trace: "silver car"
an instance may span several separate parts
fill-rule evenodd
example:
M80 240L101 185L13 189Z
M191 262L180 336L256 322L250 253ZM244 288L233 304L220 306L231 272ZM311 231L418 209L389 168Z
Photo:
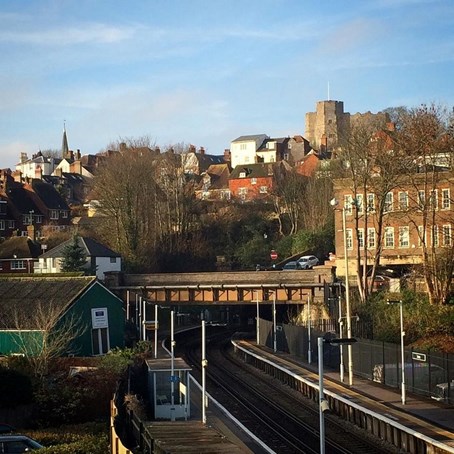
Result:
M312 269L314 265L315 267L319 262L318 258L313 255L306 255L308 256L303 256L298 259L298 262L302 270L303 269Z

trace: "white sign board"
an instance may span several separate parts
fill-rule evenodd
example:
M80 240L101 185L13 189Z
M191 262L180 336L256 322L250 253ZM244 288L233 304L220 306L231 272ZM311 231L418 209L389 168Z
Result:
M95 329L104 328L108 328L108 313L107 308L94 308L91 310L92 318L92 328Z

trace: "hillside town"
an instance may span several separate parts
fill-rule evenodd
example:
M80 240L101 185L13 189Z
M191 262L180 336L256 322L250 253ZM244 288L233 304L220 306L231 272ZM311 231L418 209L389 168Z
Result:
M58 232L76 232L105 214L101 194L93 189L99 170L115 156L149 158L160 168L156 181L162 192L169 192L164 177L169 155L179 185L192 193L191 197L205 204L227 203L232 204L276 203L283 198L282 182L289 181L292 174L307 180L329 179L332 189L330 196L337 204L334 210L335 224L335 250L331 251L330 258L337 257L337 275L345 276L344 258L347 251L351 270L360 275L379 265L400 273L409 272L414 265L423 264L431 245L445 249L452 246L451 159L452 143L442 138L436 145L440 149L424 151L425 157L417 150L405 152L405 159L397 157L395 148L403 144L397 143L395 125L386 113L345 113L343 101L318 101L315 111L306 113L304 134L282 137L273 137L266 134L243 135L232 140L229 148L218 155L211 155L193 145L177 151L172 148L161 151L159 147L137 146L120 143L116 149L89 155L70 148L66 128L63 132L60 156L47 156L40 151L30 157L22 153L15 169L2 169L0 175L0 273L42 272L59 268L44 264L54 252L48 250L48 238ZM361 150L353 150L353 139L367 126L370 130ZM362 174L353 172L355 162L368 156L369 162ZM431 220L422 204L428 201L435 210ZM344 162L344 171L336 174L335 167L337 162ZM428 170L437 178L428 185ZM291 209L283 207L283 216L288 216ZM388 162L378 160L385 154L389 156ZM364 156L353 156L360 151ZM112 269L119 270L117 262Z

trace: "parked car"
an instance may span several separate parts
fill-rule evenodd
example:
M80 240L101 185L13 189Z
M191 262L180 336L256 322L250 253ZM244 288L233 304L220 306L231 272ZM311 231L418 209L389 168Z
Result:
M43 448L43 446L34 440L24 435L0 435L0 453L24 453Z
M376 275L373 282L373 286L372 291L389 291L390 287L390 280L391 279L386 276L380 275ZM370 284L370 277L368 277L368 281Z
M296 261L289 261L283 266L283 270L301 270L303 269L300 264Z
M308 256L303 256L299 258L297 262L301 265L301 269L312 269L314 265L315 267L319 262L318 258L313 255L306 255Z

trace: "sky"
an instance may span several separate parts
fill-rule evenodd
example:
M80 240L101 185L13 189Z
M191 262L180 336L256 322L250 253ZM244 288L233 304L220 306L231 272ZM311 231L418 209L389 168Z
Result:
M96 154L118 140L146 138L162 148L174 144L192 144L210 154L221 155L234 139L242 135L259 134L282 137L304 134L305 113L315 111L316 102L329 99L343 101L345 112L377 112L389 107L416 107L423 103L434 103L450 108L454 105L454 0L128 0L0 0L0 168L15 168L23 151L32 156L40 150L61 150L63 128L66 128L70 150L80 149L82 154Z

